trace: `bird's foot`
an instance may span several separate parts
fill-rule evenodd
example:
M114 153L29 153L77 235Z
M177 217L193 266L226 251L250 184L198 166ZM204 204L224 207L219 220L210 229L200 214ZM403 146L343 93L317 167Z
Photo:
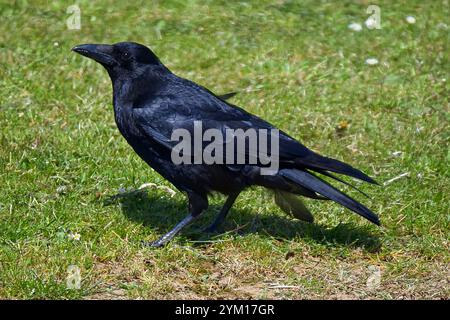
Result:
M213 224L206 227L203 229L202 230L203 233L214 234L220 233L224 230L218 226Z
M141 244L145 247L160 248L164 246L165 244L165 243L159 240L155 240L157 241L141 241Z

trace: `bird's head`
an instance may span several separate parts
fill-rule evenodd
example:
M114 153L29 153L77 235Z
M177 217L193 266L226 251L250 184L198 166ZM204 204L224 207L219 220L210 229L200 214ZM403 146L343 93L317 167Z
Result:
M138 75L149 67L153 66L165 68L154 53L150 49L143 45L132 42L122 42L111 45L101 44L84 44L76 46L71 50L92 59L104 66L112 78L122 77L133 77Z

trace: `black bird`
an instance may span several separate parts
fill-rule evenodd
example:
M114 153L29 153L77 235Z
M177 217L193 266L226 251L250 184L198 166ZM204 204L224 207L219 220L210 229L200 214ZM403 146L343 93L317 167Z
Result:
M350 176L373 184L377 184L374 180L362 172L343 162L317 154L280 130L279 135L279 169L276 174L263 175L261 158L256 164L204 164L176 164L172 161L171 152L176 143L170 139L175 129L183 128L193 134L193 121L202 121L203 130L214 128L224 132L229 128L252 129L277 129L269 123L226 101L229 96L220 97L203 87L191 81L177 76L168 69L149 48L141 44L130 42L121 42L113 45L97 44L85 44L76 46L72 50L101 64L107 71L112 81L115 121L121 133L137 154L149 165L181 191L187 194L189 205L189 214L169 232L153 243L152 246L162 246L172 239L180 230L200 216L208 206L208 194L218 192L228 196L227 200L213 223L207 230L215 230L224 220L229 210L242 190L253 185L262 186L275 191L275 200L282 209L289 212L306 221L313 221L312 216L298 198L298 194L309 198L333 200L378 225L379 218L366 207L337 189L321 178L316 173L327 176L348 184L330 172ZM246 145L245 156L249 156L250 150Z

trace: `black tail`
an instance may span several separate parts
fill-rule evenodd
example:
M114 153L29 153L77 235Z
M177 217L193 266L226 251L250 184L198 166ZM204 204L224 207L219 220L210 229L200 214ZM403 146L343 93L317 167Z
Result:
M380 225L379 218L366 207L350 197L335 188L323 180L308 172L295 169L283 169L279 171L279 175L283 176L293 182L322 195L342 205L355 212L377 225Z
M319 173L329 177L346 185L352 188L362 194L368 198L370 198L367 194L355 186L347 182L324 170L317 169L313 171L315 171Z
M296 162L302 166L313 170L316 169L331 171L337 173L343 174L365 181L374 184L378 184L375 180L371 178L359 170L354 168L351 166L338 160L332 159L333 158L324 157L313 152L311 152L308 156L299 158L296 159Z

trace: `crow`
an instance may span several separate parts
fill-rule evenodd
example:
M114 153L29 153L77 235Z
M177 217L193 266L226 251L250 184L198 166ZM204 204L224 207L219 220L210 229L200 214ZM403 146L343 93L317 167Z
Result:
M188 200L188 215L171 230L160 238L148 245L162 247L173 238L178 232L198 218L208 207L208 196L213 193L220 193L227 196L225 203L212 224L205 231L214 232L223 222L236 199L243 190L252 186L261 186L274 191L276 203L285 211L290 213L302 220L313 222L313 217L298 196L337 202L377 225L380 225L379 218L365 206L337 189L324 179L323 176L348 184L334 173L343 174L373 184L379 184L366 174L341 161L319 155L268 122L226 101L235 93L219 96L202 86L172 73L148 47L134 42L122 42L111 45L101 44L84 44L73 47L73 51L96 61L106 69L112 82L114 116L119 131L134 150L145 162L187 196ZM277 157L277 171L270 174L263 174L263 170L268 164L256 153L257 161L249 162L251 149L246 143L243 151L246 161L242 163L217 161L212 163L186 161L179 163L173 161L173 151L177 144L172 135L176 129L182 129L195 136L195 122L201 122L203 126L201 130L216 129L221 133L229 129L256 130L266 130L271 140L277 131L278 150L274 153ZM194 155L186 150L186 156L191 157ZM203 140L200 147L206 147ZM230 143L228 139L223 144Z

